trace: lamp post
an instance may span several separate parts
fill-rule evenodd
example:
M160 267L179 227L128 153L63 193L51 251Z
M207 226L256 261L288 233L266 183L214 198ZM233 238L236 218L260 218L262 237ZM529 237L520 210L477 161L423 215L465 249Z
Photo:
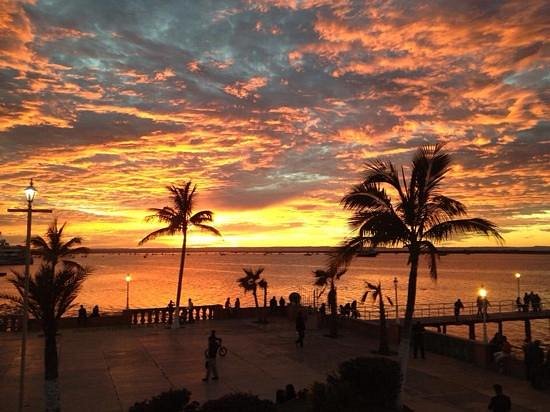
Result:
M396 318L396 322L398 322L399 318L398 299L397 289L398 287L398 281L397 277L394 277L393 284L394 284L395 300L395 306Z
M514 275L517 280L517 297L520 298L520 282L521 274L519 273L515 273L515 275Z
M487 291L484 287L483 285L482 285L478 292L479 295L482 300L482 308L483 330L483 340L486 345L488 343L487 324L487 308L488 304L487 299Z
M125 278L126 283L127 285L126 292L126 310L129 310L129 289L132 278L130 274L127 274Z
M32 204L36 195L37 191L33 185L33 180L31 179L28 187L24 189L25 196L27 203L27 209L8 209L8 212L22 212L27 213L27 228L26 239L25 262L25 278L23 302L22 336L21 347L20 375L19 388L19 398L18 409L20 412L23 410L24 394L25 365L26 357L26 348L28 324L28 305L29 283L30 273L31 253L30 249L32 218L32 213L52 213L52 210L48 209L33 209Z

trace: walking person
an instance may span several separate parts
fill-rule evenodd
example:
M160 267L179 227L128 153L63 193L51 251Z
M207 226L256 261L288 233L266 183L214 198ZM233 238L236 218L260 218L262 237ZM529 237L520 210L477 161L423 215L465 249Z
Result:
M419 349L422 359L425 359L424 339L425 329L421 323L417 321L413 326L412 330L413 340L413 354L415 359L417 358Z
M211 334L208 338L208 346L205 354L206 356L206 367L207 371L206 376L203 380L205 382L209 380L211 373L212 375L212 380L218 380L219 377L216 364L218 351L221 345L221 339L216 336L216 331L212 329Z
M306 330L305 320L304 316L301 311L297 313L296 322L296 330L298 334L298 339L295 341L296 345L300 345L301 348L303 348L303 343L305 335L305 328Z
M454 304L454 314L457 321L460 314L460 311L464 309L464 306L460 298L458 298L456 302Z
M477 310L477 316L480 316L480 318L483 314L483 305L484 307L483 301L484 299L480 296L478 296L476 300Z
M495 412L511 412L511 398L503 394L503 389L501 385L495 384L493 387L495 392L495 396L491 398L491 400L488 406L488 410Z

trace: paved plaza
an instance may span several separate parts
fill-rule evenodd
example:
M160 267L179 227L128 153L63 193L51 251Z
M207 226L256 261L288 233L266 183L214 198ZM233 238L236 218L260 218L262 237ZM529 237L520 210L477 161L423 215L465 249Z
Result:
M291 382L298 389L309 386L315 380L321 381L342 361L352 357L370 355L370 351L377 347L377 342L354 334L351 330L343 331L343 337L335 340L324 336L324 331L316 329L308 330L304 349L297 348L294 343L296 335L292 323L281 319L262 326L250 320L202 321L175 331L158 327L63 329L59 338L60 378L63 412L117 412L126 411L132 404L169 389L185 387L192 392L192 399L200 401L215 398L232 391L253 392L263 398L274 399L275 391ZM515 411L543 411L550 402L550 393L536 392L524 381L502 376L455 360L428 353L428 360L411 360L405 402L417 411L485 411L492 392L492 383L501 383L512 398ZM2 334L0 340L0 411L15 411L17 407L20 335ZM43 411L43 361L42 357L43 339L36 333L31 333L28 351L26 411ZM207 383L200 381L204 376L204 352L210 329L215 329L229 350L228 355L217 362L221 380Z

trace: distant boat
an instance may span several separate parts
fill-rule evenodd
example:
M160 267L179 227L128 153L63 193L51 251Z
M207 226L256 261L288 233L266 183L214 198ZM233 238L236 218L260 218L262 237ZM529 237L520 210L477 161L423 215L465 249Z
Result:
M378 253L375 249L367 249L362 251L357 254L357 257L375 257L379 254Z

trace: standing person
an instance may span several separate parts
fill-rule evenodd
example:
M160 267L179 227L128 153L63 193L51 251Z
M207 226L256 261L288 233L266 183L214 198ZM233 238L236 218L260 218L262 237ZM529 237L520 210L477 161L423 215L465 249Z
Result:
M412 330L413 338L413 349L414 357L416 360L418 353L419 349L422 359L425 359L424 338L425 328L421 323L417 321L413 326Z
M491 398L491 400L488 406L488 410L495 412L511 412L511 402L510 397L503 394L503 389L501 385L495 384L493 387L495 392L495 396Z
M529 311L530 301L530 296L526 291L523 298L524 307L523 305L523 308L525 312L527 312Z
M234 306L235 311L238 311L240 308L240 298L236 297L238 298L235 299Z
M457 321L460 314L460 311L464 309L464 306L460 298L458 298L456 302L454 304L454 314Z
M171 300L170 300L167 306L168 316L168 325L172 325L173 320L174 306L174 302Z
M86 326L87 320L87 312L83 305L80 305L80 307L78 311L78 319L77 321L80 326Z
M270 301L270 305L269 303L270 309L270 313L273 314L276 312L277 306L277 300L275 296L273 296Z
M231 308L230 297L227 297L226 302L225 300L225 305L224 305L226 310L229 310Z
M279 305L282 309L283 308L286 306L286 302L284 298L284 297L281 296L279 300Z
M355 300L353 300L351 304L351 316L353 319L357 319L358 317L357 305L357 301Z
M219 376L218 375L217 367L216 363L218 351L221 344L221 339L216 336L216 331L212 329L211 334L208 338L208 346L206 352L206 365L207 373L205 378L203 378L203 381L208 381L211 374L213 375L212 380L218 380Z
M95 305L93 308L92 312L91 317L98 318L96 317L100 317L100 314L98 305Z
M476 300L477 310L477 314L478 316L482 316L483 314L483 305L484 307L483 301L484 299L480 296L478 296Z
M299 346L303 348L303 342L305 335L306 324L305 323L305 319L301 311L297 313L296 322L296 330L298 334L298 339L295 341L296 345L301 345Z
M194 322L194 310L193 312L194 307L193 303L190 297L188 300L189 324Z

